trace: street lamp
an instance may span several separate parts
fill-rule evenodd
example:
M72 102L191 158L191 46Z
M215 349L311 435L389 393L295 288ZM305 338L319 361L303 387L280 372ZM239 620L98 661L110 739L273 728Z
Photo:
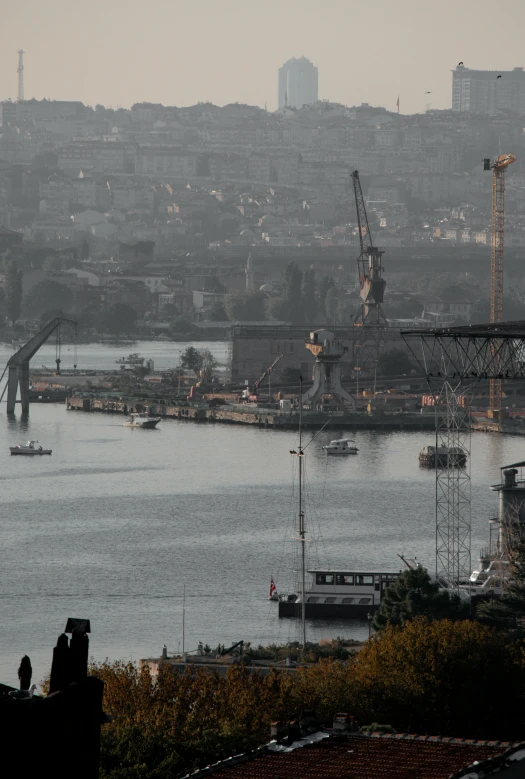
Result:
M368 633L369 641L371 637L372 621L373 617L370 611L367 615L368 623Z

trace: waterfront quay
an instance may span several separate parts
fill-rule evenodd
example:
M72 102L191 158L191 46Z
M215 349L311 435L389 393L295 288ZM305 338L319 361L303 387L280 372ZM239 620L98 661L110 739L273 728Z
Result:
M279 408L260 406L248 404L225 404L216 406L209 402L191 402L187 401L175 402L118 397L75 395L66 400L67 409L73 411L94 412L127 415L134 413L145 412L152 416L185 421L247 425L284 430L297 429L299 422L299 414L297 410L285 411ZM304 429L320 429L330 421L334 430L430 430L435 428L435 413L417 413L406 411L378 411L371 413L364 412L334 411L327 412L302 410L302 425Z

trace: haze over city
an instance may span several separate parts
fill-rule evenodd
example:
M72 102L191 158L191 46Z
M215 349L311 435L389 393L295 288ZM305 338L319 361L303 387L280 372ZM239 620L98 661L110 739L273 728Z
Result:
M75 99L88 104L129 107L137 101L159 102L168 105L189 105L208 100L220 106L234 101L277 108L276 70L292 56L309 58L319 69L319 97L349 105L365 102L394 109L398 95L403 114L450 107L450 71L460 61L473 68L507 70L522 64L525 5L521 0L504 0L496 5L488 0L444 0L438 3L422 0L268 0L263 4L234 0L200 0L190 3L166 0L153 0L149 3L93 0L84 5L66 0L24 0L4 0L0 36L0 99L16 98L16 49L25 49L26 98Z

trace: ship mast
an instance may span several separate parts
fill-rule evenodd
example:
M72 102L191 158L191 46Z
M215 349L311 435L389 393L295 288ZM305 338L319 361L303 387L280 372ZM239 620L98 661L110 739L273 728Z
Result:
M301 608L303 653L306 653L306 610L305 565L306 561L305 548L306 541L305 538L305 519L302 504L302 467L304 454L302 444L302 377L300 377L299 419L299 445L298 450L299 468L298 472L299 488L299 507L298 522L299 536L301 547Z

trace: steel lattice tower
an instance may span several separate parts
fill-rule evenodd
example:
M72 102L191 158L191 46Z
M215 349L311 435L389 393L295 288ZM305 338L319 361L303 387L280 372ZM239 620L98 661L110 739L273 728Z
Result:
M18 67L17 71L18 75L18 101L24 101L24 63L23 56L25 52L22 50L18 50L19 59L18 60Z
M436 404L436 577L450 589L458 591L460 583L467 580L471 573L471 491L470 468L470 407L467 394L460 394L461 383L454 386L448 381L444 381ZM439 457L440 449L444 454Z

